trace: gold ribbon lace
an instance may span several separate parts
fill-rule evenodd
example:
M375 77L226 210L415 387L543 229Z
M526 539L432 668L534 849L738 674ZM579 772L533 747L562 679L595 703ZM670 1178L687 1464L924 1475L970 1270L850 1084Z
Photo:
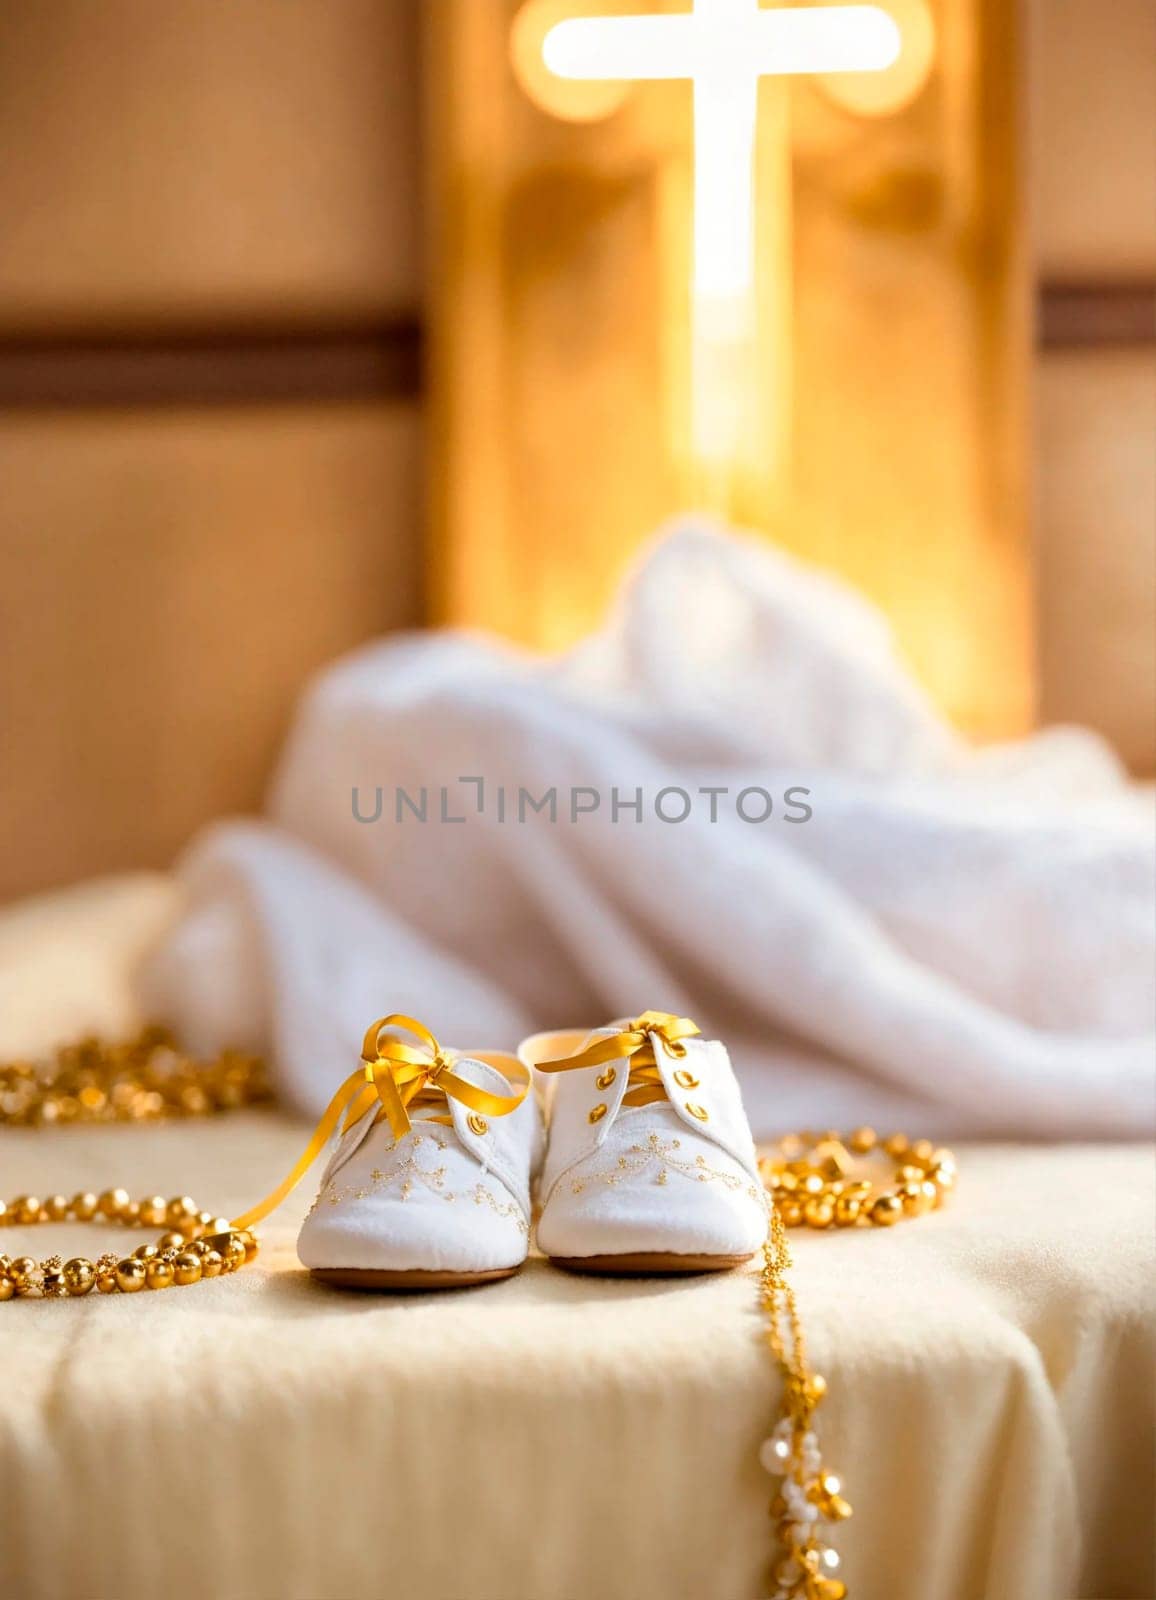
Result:
M622 1104L630 1108L660 1102L668 1097L657 1064L654 1040L658 1039L667 1053L676 1058L686 1056L683 1040L700 1034L700 1029L691 1019L657 1011L647 1011L631 1021L616 1034L598 1039L572 1056L537 1063L538 1070L549 1073L608 1065L621 1060L629 1060L630 1068ZM599 1087L609 1086L599 1079Z
M297 1162L277 1188L233 1223L237 1229L248 1229L275 1210L306 1174L340 1124L342 1135L369 1113L386 1116L397 1142L412 1130L411 1112L456 1101L481 1116L498 1118L517 1110L530 1090L530 1073L511 1057L502 1070L521 1085L515 1094L506 1097L480 1088L452 1070L453 1054L445 1051L431 1031L415 1019L398 1013L374 1021L365 1034L360 1065L337 1090ZM416 1046L394 1037L394 1030L406 1031L418 1041ZM423 1119L452 1124L450 1115L437 1114Z

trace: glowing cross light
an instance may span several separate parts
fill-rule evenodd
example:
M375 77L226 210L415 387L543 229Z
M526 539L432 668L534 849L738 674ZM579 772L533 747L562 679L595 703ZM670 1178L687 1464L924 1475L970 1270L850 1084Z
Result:
M893 19L877 5L762 10L758 0L693 0L693 10L677 14L572 17L555 24L542 43L543 60L553 74L570 79L630 81L684 79L692 81L695 137L693 278L694 440L699 459L718 458L735 445L734 397L727 397L737 367L732 357L749 335L753 319L754 241L753 184L759 78L769 75L879 71L895 63L900 51L900 33Z

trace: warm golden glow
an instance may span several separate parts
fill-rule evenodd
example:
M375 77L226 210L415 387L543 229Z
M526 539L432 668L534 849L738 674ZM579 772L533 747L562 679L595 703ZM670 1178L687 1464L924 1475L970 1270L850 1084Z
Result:
M584 81L686 79L693 83L695 133L692 363L694 374L692 434L696 458L710 466L724 462L736 453L742 405L741 363L753 335L754 226L753 179L759 78L768 75L882 71L900 56L900 33L893 19L877 5L762 10L757 0L695 0L691 11L672 15L570 17L551 28L542 43L543 61L559 78Z
M882 70L865 73L845 72L820 76L819 83L832 101L853 114L866 117L893 115L914 100L926 84L931 72L936 50L935 26L928 0L882 0L882 5L898 27L902 40L902 50L893 64Z
M510 34L510 58L516 77L530 100L542 110L561 120L573 122L595 122L610 116L620 108L630 93L630 84L619 79L586 80L560 76L547 65L544 53L545 40L558 23L573 16L576 0L527 0L515 16ZM586 10L611 15L614 0L580 0Z

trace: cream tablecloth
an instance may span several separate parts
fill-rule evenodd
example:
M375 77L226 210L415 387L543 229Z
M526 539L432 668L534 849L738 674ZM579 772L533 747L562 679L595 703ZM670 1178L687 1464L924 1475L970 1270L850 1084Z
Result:
M317 1288L297 1266L292 1240L310 1195L302 1190L267 1227L261 1262L238 1277L180 1292L0 1306L0 1594L29 1600L660 1600L750 1600L766 1591L768 1482L755 1457L775 1411L777 1382L764 1349L755 1278L748 1272L680 1282L576 1280L535 1260L519 1278L479 1290L404 1299L350 1296ZM838 1538L853 1600L1058 1600L1156 1595L1153 1549L1154 1192L1152 1152L1142 1147L963 1148L961 1189L951 1210L892 1231L798 1237L796 1281L815 1363L832 1385L824 1420L828 1458L843 1474L857 1513ZM107 1186L193 1194L203 1205L231 1212L267 1189L295 1156L303 1131L274 1114L247 1113L200 1125L42 1133L0 1130L0 1194ZM0 967L27 1000L29 941L0 926ZM91 1229L4 1235L4 1245L92 1249ZM107 949L81 968L96 982Z
M238 1277L182 1293L0 1307L0 1591L26 1599L151 1600L160 1593L198 1600L378 1600L753 1599L768 1551L767 1483L754 1458L776 1404L751 1274L676 1283L579 1281L535 1261L519 1279L481 1290L406 1300L344 1296L315 1287L297 1265L292 1241L305 1196L269 1226L261 1264ZM1152 1163L1142 1150L965 1148L963 1187L952 1212L892 1232L800 1238L796 1279L816 1363L832 1383L825 1438L857 1509L840 1540L857 1600L1035 1600L1156 1594L1152 1557ZM275 1117L247 1114L196 1128L0 1136L0 1165L6 1193L126 1183L135 1193L186 1189L211 1208L238 1208L286 1169L301 1134Z

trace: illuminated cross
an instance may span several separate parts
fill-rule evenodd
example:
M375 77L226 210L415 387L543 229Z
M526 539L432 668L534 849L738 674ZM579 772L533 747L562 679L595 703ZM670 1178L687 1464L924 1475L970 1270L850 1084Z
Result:
M735 340L747 329L754 270L753 183L758 84L763 75L882 70L898 59L900 32L888 13L873 5L761 10L758 0L694 0L686 13L637 16L573 17L555 24L542 43L546 67L562 78L593 80L691 80L695 127L693 289L696 356L701 364L705 343Z

